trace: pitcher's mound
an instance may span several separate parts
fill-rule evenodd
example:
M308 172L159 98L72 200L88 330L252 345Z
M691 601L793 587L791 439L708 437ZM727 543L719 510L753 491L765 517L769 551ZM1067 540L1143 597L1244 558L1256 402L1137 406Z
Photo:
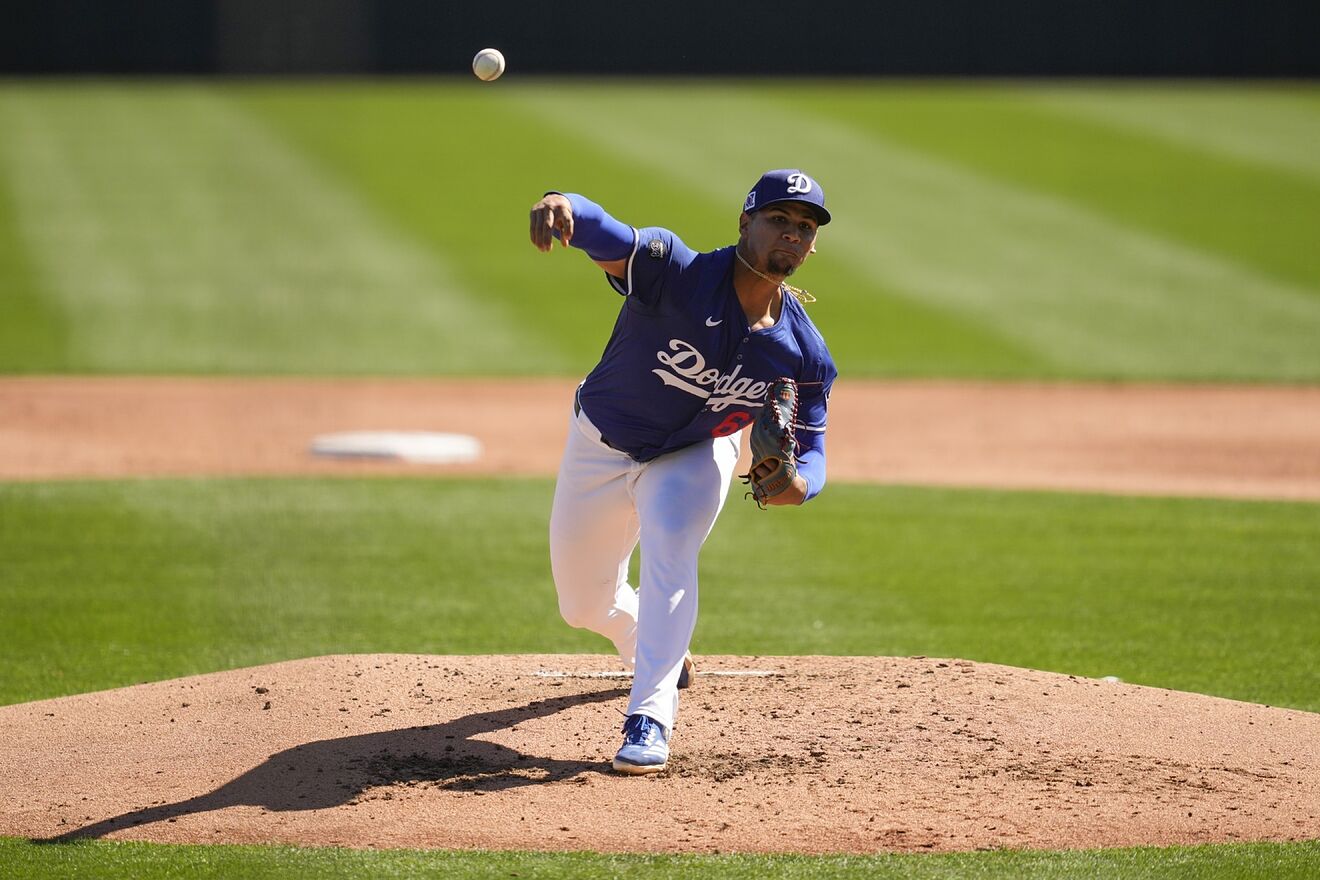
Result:
M101 837L177 842L270 842L359 846L626 851L717 851L865 852L1034 847L1055 848L1310 838L1320 833L1320 716L1196 695L956 660L855 657L701 657L695 687L684 693L670 769L656 776L629 779L610 773L629 685L614 658L582 655L467 656L361 655L310 659L0 708L0 834L39 838Z

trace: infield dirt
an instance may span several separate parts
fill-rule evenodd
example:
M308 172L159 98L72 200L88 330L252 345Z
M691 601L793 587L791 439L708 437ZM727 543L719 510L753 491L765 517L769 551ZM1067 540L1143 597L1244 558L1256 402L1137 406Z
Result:
M319 474L551 475L557 470L575 383L564 380L340 380L196 378L0 378L0 479L42 480L80 477ZM1025 384L930 382L840 382L831 399L828 441L831 479L845 481L1258 498L1320 499L1320 387ZM481 459L469 464L429 467L378 461L348 461L314 457L309 451L312 439L322 433L367 430L452 432L474 435L485 449Z

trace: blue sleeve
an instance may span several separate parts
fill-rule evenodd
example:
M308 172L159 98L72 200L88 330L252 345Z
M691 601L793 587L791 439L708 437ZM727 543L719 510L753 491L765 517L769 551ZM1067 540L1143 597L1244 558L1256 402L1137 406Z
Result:
M807 491L804 502L818 495L826 483L825 433L828 399L836 373L828 362L821 380L801 383L796 435L799 447L798 456L798 472L807 481Z
M697 255L670 230L659 228L635 229L613 218L600 205L577 193L558 193L569 199L574 215L574 230L570 246L583 250L592 259L598 261L628 260L622 277L607 276L610 284L618 293L655 308L667 289L670 298L685 291L685 286L677 283ZM683 296L678 296L672 307L681 307ZM557 229L553 234L559 237Z
M622 278L610 278L610 283L617 292L647 306L667 311L680 311L686 306L696 274L690 271L697 255L672 231L657 226L636 229L637 241Z
M570 246L583 250L592 260L609 261L627 258L632 254L636 239L634 229L611 216L598 204L579 194L573 193L557 193L565 196L571 204L573 215L573 233ZM559 239L559 233L556 229L553 233Z
M807 492L803 502L813 499L823 488L826 481L826 462L824 434L798 434L800 449L797 462L797 472L807 481Z

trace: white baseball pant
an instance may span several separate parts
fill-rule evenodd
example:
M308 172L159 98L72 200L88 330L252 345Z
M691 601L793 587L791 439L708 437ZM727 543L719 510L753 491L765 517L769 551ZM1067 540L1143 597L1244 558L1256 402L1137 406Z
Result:
M739 456L739 435L711 439L641 464L605 443L584 410L572 417L555 491L550 524L551 565L561 614L568 624L606 636L634 673L628 714L643 713L672 730L678 706L677 682L696 622L698 603L698 555L725 502ZM628 584L629 559L641 541L639 590Z

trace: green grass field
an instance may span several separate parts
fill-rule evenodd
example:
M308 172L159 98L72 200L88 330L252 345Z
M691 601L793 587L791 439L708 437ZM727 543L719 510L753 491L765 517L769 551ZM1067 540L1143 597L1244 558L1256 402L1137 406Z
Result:
M386 851L237 846L164 846L129 843L82 842L54 847L0 838L0 877L186 878L192 880L243 878L413 878L432 877L630 880L640 875L661 880L701 877L722 880L873 878L884 880L957 880L1010 877L1016 880L1051 880L1141 878L1270 878L1274 880L1310 880L1320 856L1320 844L1309 843L1287 848L1256 844L1180 848L1176 850L1120 849L1068 853L1003 851L987 853L936 855L882 855L862 857L726 856L617 856L586 853L547 854Z
M813 310L847 376L913 375L1315 381L1320 378L1320 174L1313 145L1320 139L1320 88L1312 86L1170 88L661 82L528 84L432 82L264 85L0 84L0 282L18 319L1 331L0 369L13 372L467 374L579 373L590 365L612 320L613 296L580 256L538 254L526 243L526 211L547 187L586 191L628 223L670 226L698 249L730 243L743 195L764 168L799 164L821 177L836 217L800 280L821 297Z
M702 612L693 650L711 654L812 654L957 657L1159 686L1320 712L1320 505L921 489L838 485L806 509L766 513L731 503L703 554ZM559 624L548 567L545 528L552 487L548 481L340 480L291 479L0 484L0 596L12 636L0 649L5 703L329 653L478 653L609 652L606 641ZM774 543L783 551L783 569L748 576L749 557Z
M698 249L730 243L743 194L764 168L802 165L822 179L836 219L798 280L821 298L811 309L847 378L892 376L1286 382L1320 382L1320 87L1312 85L1095 85L697 82L531 83L508 79L488 86L469 81L263 83L0 82L0 374L579 375L593 363L612 324L617 301L578 253L538 254L526 244L526 208L548 188L585 191L627 222L671 226ZM957 656L1320 711L1320 505L832 485L808 510L763 513L731 504L705 552L697 652ZM601 643L558 622L546 557L548 480L279 480L0 483L0 704L331 652L603 651ZM1320 848L1307 844L842 859L435 853L84 843L56 848L0 839L0 877L411 876L1012 877L1307 877L1320 871ZM773 543L795 562L772 578L746 576L753 553Z

